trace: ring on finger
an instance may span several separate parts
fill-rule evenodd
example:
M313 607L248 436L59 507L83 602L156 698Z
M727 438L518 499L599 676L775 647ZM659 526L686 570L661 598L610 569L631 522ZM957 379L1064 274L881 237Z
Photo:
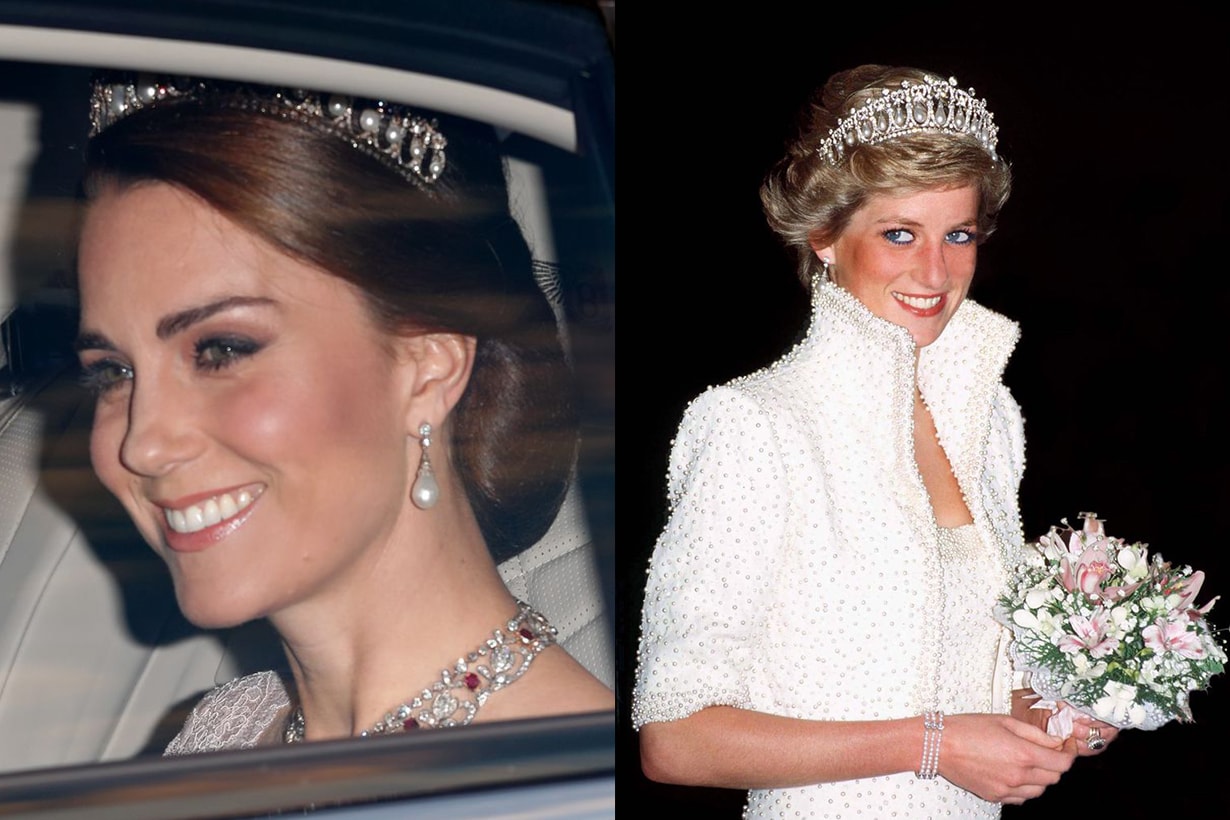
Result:
M1100 750L1106 746L1107 741L1102 736L1100 730L1096 727L1091 727L1086 740L1086 744L1088 748L1094 751Z

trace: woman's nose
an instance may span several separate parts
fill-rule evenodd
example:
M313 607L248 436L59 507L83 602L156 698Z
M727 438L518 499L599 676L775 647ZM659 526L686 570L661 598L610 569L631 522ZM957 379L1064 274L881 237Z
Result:
M193 404L182 390L177 390L173 380L143 383L139 375L134 379L128 410L128 426L121 445L120 459L126 468L135 474L152 477L165 475L179 465L193 459L201 450L203 438L197 426Z
M942 242L924 249L919 275L920 283L930 288L939 289L948 283L949 276L948 260L945 253L946 247Z

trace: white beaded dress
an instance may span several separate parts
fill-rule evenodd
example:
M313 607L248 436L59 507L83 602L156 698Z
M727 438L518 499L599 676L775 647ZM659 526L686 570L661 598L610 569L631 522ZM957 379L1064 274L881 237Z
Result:
M1015 323L966 299L939 339L918 356L918 383L974 522L947 532L938 527L913 455L914 346L907 330L872 315L855 297L826 280L815 287L813 321L805 340L771 367L702 394L689 405L671 451L668 486L671 514L650 561L632 712L633 724L678 720L710 705L725 705L791 717L821 720L868 720L916 717L926 710L1008 712L1011 692L1006 633L991 615L994 601L1005 585L1007 560L1024 545L1016 496L1024 465L1023 426L1018 406L1002 383L1002 371L1019 335ZM999 808L939 778L927 781L907 774L750 792L744 815L750 818L999 817Z

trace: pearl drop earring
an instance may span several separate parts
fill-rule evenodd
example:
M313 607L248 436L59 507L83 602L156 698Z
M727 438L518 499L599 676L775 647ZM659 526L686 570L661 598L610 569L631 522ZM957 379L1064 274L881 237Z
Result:
M426 510L434 506L439 501L439 488L429 458L430 437L432 430L430 423L424 422L419 429L421 449L421 457L415 480L411 489L411 501L420 509Z

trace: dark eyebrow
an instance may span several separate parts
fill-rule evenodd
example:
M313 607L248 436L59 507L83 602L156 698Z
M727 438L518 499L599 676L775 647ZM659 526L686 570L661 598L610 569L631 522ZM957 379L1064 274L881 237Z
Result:
M164 340L220 312L238 307L261 305L275 305L274 300L262 297L231 296L203 305L167 315L158 322L155 332L160 339Z
M74 351L79 352L86 350L102 350L113 351L116 349L113 343L102 334L91 332L81 332L74 341Z
M207 304L170 314L159 320L155 332L160 339L165 340L206 319L220 312L239 307L266 305L275 305L273 298L234 296L224 298ZM83 330L74 341L74 351L95 350L115 351L117 347L103 334Z

